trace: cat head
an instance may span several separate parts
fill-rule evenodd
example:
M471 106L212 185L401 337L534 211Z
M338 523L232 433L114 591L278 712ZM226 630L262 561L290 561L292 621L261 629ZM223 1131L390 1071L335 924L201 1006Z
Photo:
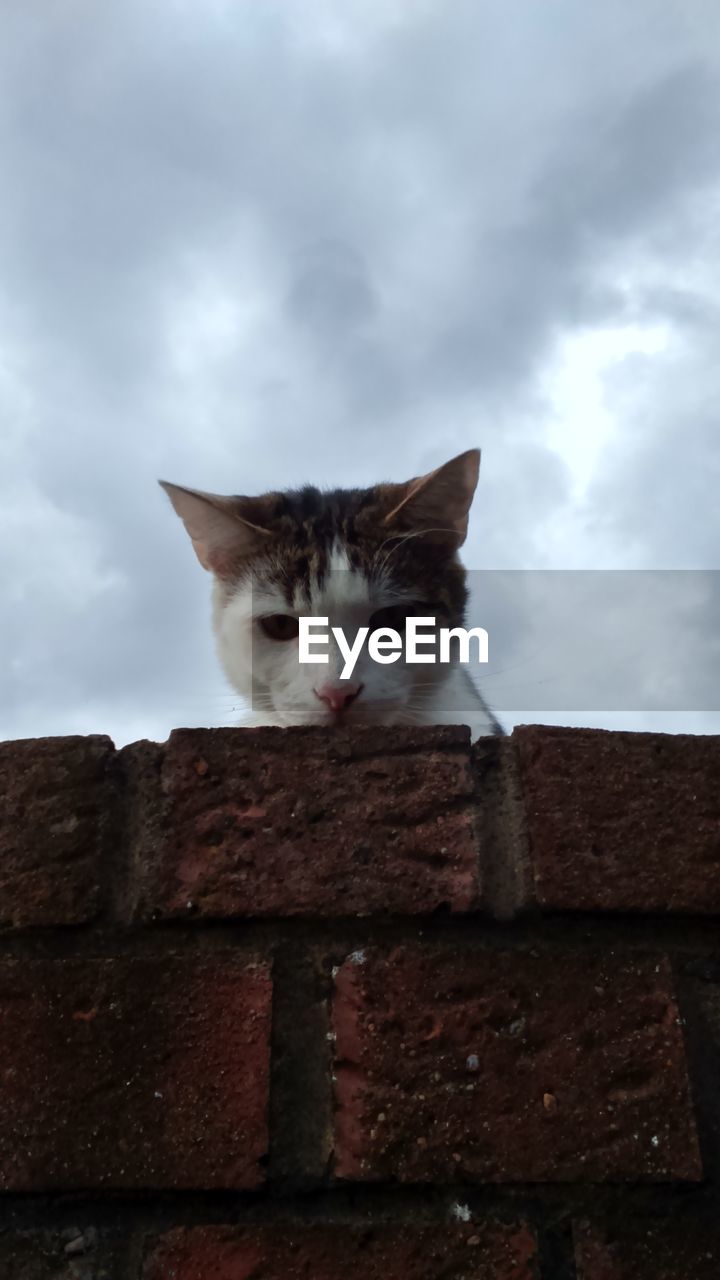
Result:
M298 619L302 616L328 618L328 628L340 627L350 644L359 627L390 627L402 633L408 615L435 616L438 626L463 626L467 593L464 569L456 555L466 536L469 511L478 478L480 450L470 450L426 475L398 484L384 483L365 489L322 491L312 487L251 497L214 495L160 481L184 523L200 563L214 578L213 620L219 658L230 684L251 703L256 722L284 725L354 723L389 724L422 722L422 709L441 690L450 668L439 664L375 663L365 648L349 680L339 679L344 659L331 641L327 666L299 662Z

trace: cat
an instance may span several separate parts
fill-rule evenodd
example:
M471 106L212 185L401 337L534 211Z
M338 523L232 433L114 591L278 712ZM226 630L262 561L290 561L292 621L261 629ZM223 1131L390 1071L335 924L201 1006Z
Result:
M220 496L160 481L188 532L201 565L213 575L213 624L219 660L231 685L253 708L245 723L292 726L469 724L474 738L503 731L453 649L453 663L412 665L401 659L383 666L372 660L365 647L349 679L339 679L343 661L336 645L330 645L328 666L298 662L298 616L322 617L341 629L350 644L359 627L390 628L401 633L409 616L431 616L442 626L464 626L467 595L466 572L456 553L466 538L469 511L478 480L480 452L473 448L425 475L400 483L382 483L368 488L325 491L309 486L293 491L266 493L256 497Z

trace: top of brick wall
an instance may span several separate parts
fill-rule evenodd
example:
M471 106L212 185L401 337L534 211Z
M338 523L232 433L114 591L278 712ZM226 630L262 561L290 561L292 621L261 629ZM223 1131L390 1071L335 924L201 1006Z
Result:
M718 1200L720 1181L720 973L714 916L720 914L720 739L533 727L472 745L464 728L357 730L176 730L165 745L140 741L118 752L105 736L0 743L0 1276L25 1280L244 1280L260 1273L269 1280L372 1280L715 1280L720 1271Z
M263 917L413 916L441 912L495 914L505 919L522 912L603 912L720 914L720 738L529 726L516 729L509 739L482 739L474 748L462 727L325 732L311 729L178 729L165 744L138 742L118 752L104 736L27 740L0 743L0 925L15 928L86 924L103 914L138 920Z

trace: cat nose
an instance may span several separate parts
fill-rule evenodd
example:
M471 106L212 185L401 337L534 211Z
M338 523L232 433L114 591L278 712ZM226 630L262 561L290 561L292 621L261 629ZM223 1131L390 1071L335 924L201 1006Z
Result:
M326 703L333 713L338 714L345 710L348 705L357 698L364 686L360 684L350 684L344 681L342 685L328 684L322 685L314 690L317 697Z

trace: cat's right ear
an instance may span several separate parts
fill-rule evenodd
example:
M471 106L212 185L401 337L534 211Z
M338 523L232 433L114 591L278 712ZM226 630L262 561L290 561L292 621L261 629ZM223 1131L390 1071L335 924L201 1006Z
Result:
M383 524L425 533L429 540L448 543L456 549L462 545L467 534L469 512L478 479L480 460L480 449L470 449L424 476L416 477L403 485L386 486L392 498L392 509L384 516Z
M232 578L242 563L258 551L272 536L269 530L253 522L248 516L257 514L252 508L259 501L240 497L225 497L172 484L161 480L160 484L167 494L176 512L183 521L201 566L221 578Z

